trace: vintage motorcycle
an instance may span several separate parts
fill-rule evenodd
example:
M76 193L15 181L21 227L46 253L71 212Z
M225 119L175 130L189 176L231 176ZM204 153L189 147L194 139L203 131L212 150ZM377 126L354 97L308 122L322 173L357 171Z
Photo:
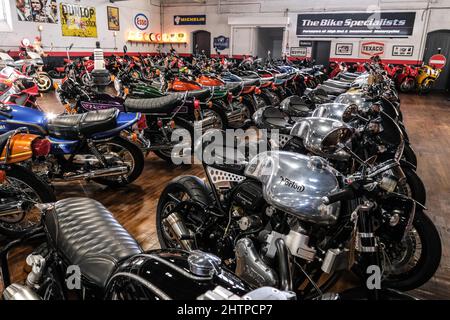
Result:
M143 170L144 162L143 154L139 147L121 136L122 131L131 127L138 122L141 114L120 112L116 109L99 110L82 114L66 115L58 115L46 114L35 109L14 105L0 105L0 132L4 132L22 127L28 128L31 132L48 138L51 143L51 153L44 159L34 159L31 168L40 176L51 181L93 180L99 183L110 186L122 186L130 183L137 179Z
M269 299L280 300L295 299L294 293L278 291L273 288L262 288L252 291L249 285L222 266L219 257L199 251L189 252L178 250L162 250L144 251L130 234L123 228L103 205L93 199L83 198L68 198L52 204L41 206L43 212L42 225L20 238L11 241L0 250L0 258L5 300L63 300L67 299L92 300L162 300L181 299L186 300ZM8 253L15 247L36 242L41 244L25 259L30 268L25 284L11 283L7 259ZM71 280L74 266L79 266L79 277L72 282L63 279ZM97 232L90 232L94 227Z
M171 181L162 192L158 204L156 220L159 241L163 248L172 247L189 250L200 249L217 254L231 270L235 270L236 274L255 286L271 285L280 288L293 290L305 297L319 295L330 288L343 271L351 268L354 273L364 278L369 265L379 266L383 276L383 287L405 290L416 288L429 280L437 269L441 258L441 244L438 232L432 222L413 199L395 192L398 182L390 173L400 167L398 161L391 160L372 166L366 165L352 175L344 176L331 167L325 159L316 156L310 157L296 153L281 151L262 152L247 163L228 161L226 154L235 154L234 140L232 146L212 145L211 140L218 141L210 130L196 146L203 157L207 183L194 176L181 176ZM317 130L308 130L306 141L314 141L324 153L334 153L341 149L351 152L345 146L351 134L348 128L339 127L322 134L321 139L312 139ZM209 159L202 154L200 145L215 152ZM377 292L373 291L369 294L377 296Z
M32 172L25 167L26 163L38 158L47 156L50 150L50 142L34 134L29 134L27 130L23 128L6 132L0 135L0 235L5 236L18 236L28 231L40 223L40 213L34 208L34 204L53 202L56 200L53 190L49 185L40 179Z

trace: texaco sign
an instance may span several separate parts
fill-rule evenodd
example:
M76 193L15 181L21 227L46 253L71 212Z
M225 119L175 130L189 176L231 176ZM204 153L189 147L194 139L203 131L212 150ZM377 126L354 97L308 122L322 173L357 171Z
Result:
M379 56L383 56L385 51L385 44L384 42L374 41L364 41L360 43L360 55L364 57L368 57L377 55Z

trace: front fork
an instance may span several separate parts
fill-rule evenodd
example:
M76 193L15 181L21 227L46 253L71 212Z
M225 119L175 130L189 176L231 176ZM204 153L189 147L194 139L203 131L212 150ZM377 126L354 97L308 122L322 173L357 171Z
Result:
M381 276L382 272L380 268L380 261L378 253L378 246L377 239L374 233L373 218L373 212L375 208L375 202L367 201L360 205L357 211L356 232L356 249L360 255L360 263L364 276L364 283L366 287L369 299L375 300L379 300L379 292L381 287L376 284L381 284ZM379 279L374 279L374 277L379 277Z

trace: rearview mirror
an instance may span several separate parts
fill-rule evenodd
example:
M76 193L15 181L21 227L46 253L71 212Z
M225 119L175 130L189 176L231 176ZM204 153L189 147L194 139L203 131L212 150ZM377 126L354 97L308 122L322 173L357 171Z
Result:
M123 48L123 52L126 53L127 53L128 49L126 45L124 45Z
M72 42L69 47L69 51L70 50L72 49L74 44Z

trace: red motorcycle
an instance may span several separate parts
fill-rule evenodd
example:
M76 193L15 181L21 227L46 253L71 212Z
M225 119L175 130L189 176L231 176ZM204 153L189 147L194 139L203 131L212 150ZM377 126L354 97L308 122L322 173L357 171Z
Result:
M399 65L395 66L391 65L384 65L384 69L388 74L394 82L401 92L409 92L415 89L416 77L418 73L418 69L413 66L404 64L403 66Z
M11 67L6 67L0 71L0 102L6 104L16 104L41 110L37 102L37 99L40 95L37 84L33 80L32 78L24 75L17 70Z

